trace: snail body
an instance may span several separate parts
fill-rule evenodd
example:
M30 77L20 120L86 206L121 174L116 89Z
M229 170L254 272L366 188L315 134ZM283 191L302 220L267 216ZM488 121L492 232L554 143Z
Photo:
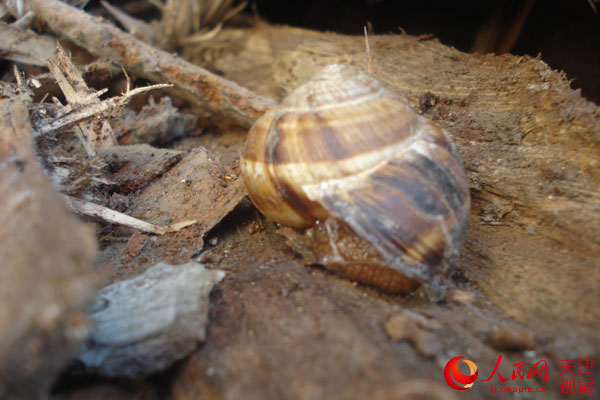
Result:
M416 114L402 97L386 88L376 79L352 67L344 65L331 65L316 75L307 83L297 88L277 106L266 112L251 128L242 154L241 165L243 177L252 201L263 214L284 226L306 230L305 247L317 253L317 262L357 280L374 285L390 292L407 292L418 282L442 291L444 279L457 262L467 226L470 203L467 181L460 160L448 135L430 121Z

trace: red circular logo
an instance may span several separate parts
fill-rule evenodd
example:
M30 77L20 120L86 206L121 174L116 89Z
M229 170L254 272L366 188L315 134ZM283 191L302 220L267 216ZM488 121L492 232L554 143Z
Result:
M444 376L447 383L450 387L456 390L465 390L470 388L475 381L478 375L478 370L475 363L466 359L462 361L468 365L470 371L470 375L466 375L461 372L458 367L459 361L465 357L460 356L449 360L444 369Z

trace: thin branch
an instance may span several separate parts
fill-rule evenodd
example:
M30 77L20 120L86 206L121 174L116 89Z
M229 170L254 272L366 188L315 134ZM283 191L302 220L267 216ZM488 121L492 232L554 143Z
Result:
M196 220L185 221L165 226L160 226L146 222L103 206L68 196L64 196L69 206L76 212L83 215L100 218L107 222L125 226L140 230L146 232L161 235L166 233L175 232L192 225L196 223Z
M364 26L364 31L365 41L366 51L368 66L368 73L372 76L374 76L373 68L372 63L372 59L369 42L368 37L367 28L368 27Z
M169 53L157 49L140 41L101 19L57 0L24 0L27 9L33 10L55 33L72 41L99 57L104 57L123 66L130 71L155 82L172 82L178 95L199 103L216 113L224 114L241 124L248 126L276 103L272 99L264 98L249 90ZM10 12L17 13L12 8Z
M37 134L47 134L54 131L96 118L102 115L109 115L113 112L121 108L125 105L137 94L151 90L173 86L168 84L158 84L152 86L137 88L125 93L121 96L110 98L98 103L94 103L77 109L49 121L44 119L36 128Z
M74 108L80 108L86 105L102 103L99 98L107 89L96 91L88 87L80 72L72 62L69 56L62 47L58 45L55 52L56 58L56 63L49 59L47 65L50 71L55 78L68 103L64 108L67 114ZM118 144L112 128L107 120L102 120L100 126L92 122L82 122L76 129L76 133L78 137L82 142L87 154L92 157L96 155L98 150L109 148Z

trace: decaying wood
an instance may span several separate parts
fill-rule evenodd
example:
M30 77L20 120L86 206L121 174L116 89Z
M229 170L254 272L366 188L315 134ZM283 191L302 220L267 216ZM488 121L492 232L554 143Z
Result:
M99 97L104 91L97 92L88 88L86 83L80 73L70 59L70 58L61 46L57 44L56 51L56 64L53 60L48 60L47 65L49 70L54 76L68 103L68 110L75 109L94 104L95 105L100 103ZM118 145L117 141L110 124L106 118L100 120L84 122L80 123L74 128L89 156L93 157L100 151ZM63 111L65 114L69 111Z
M55 191L34 156L28 106L30 100L27 95L16 92L10 98L0 99L0 205L0 325L0 398L40 398L47 393L52 382L88 334L88 321L84 311L100 282L100 275L92 269L96 247L94 233L74 217L61 197Z
M132 17L118 8L105 1L101 1L101 3L122 26L133 36L147 43L153 44L157 39L159 31L157 28L156 24L150 24Z
M172 86L168 84L158 84L152 86L136 88L129 91L120 96L107 99L98 103L89 104L83 107L74 110L64 115L59 116L51 120L37 121L38 125L36 128L37 134L46 134L81 123L100 116L110 116L113 112L122 110L122 107L130 101L130 99L138 94L159 88L164 88Z
M56 52L56 63L48 59L48 68L55 77L67 100L68 104L61 109L58 116L51 120L41 119L37 121L37 127L40 134L45 134L58 129L72 126L83 145L89 157L94 157L99 152L105 153L118 144L108 117L117 112L123 112L124 106L134 96L149 90L171 86L164 84L130 90L128 85L127 91L123 95L102 101L98 98L107 90L97 91L89 89L83 78L62 47L58 45ZM149 223L97 204L67 196L67 202L72 209L80 214L100 218L108 222L123 225L151 233L160 234L178 231L197 222L193 220L174 223L167 226L160 226Z
M563 74L551 70L543 61L527 57L468 55L431 40L402 36L370 36L375 76L407 97L413 107L448 130L456 143L466 167L473 197L472 221L465 249L465 274L477 278L489 293L509 303L512 315L527 318L520 310L531 307L530 312L538 307L514 296L514 282L502 280L501 276L521 275L524 281L536 282L559 297L564 289L548 281L560 275L565 264L577 276L594 276L600 249L600 170L600 110L571 89ZM356 37L322 34L294 28L275 28L265 26L259 30L225 32L232 54L225 50L214 66L244 84L248 81L269 83L260 92L275 95L283 88L288 91L305 81L323 66L336 62L350 63L366 68L364 41ZM588 280L590 297L581 300L588 305L575 318L582 322L587 320L599 293L598 282ZM574 319L571 304L563 304L562 312ZM253 52L239 51L239 47L252 48ZM543 314L547 317L557 311L545 310ZM252 57L257 51L263 56L259 59ZM489 221L505 224L500 226L490 225ZM536 249L535 257L530 256L532 249ZM505 242L508 237L519 238Z
M198 117L189 113L183 113L173 106L171 99L165 96L161 98L159 102L155 102L153 97L149 97L149 103L138 112L127 109L122 117L116 120L112 124L120 144L151 143L168 143L189 133L197 129L198 123Z
M247 194L238 171L218 162L217 155L202 148L195 148L172 168L145 188L135 199L127 212L132 215L149 220L156 224L164 225L172 221L189 220L196 220L197 224L188 229L173 234L160 236L146 246L144 256L133 261L126 253L126 249L121 250L122 260L130 265L138 265L152 260L156 262L163 261L175 264L187 262L204 247L204 235L233 210Z
M26 64L38 66L45 66L48 59L54 59L53 49L55 45L54 39L44 36L38 35L31 31L18 28L14 25L0 24L0 37L2 37L2 41L0 41L0 51L3 58Z
M104 175L113 183L113 190L120 194L127 195L140 191L160 177L171 168L183 159L185 155L183 152L174 150L164 149L153 147L147 144L138 144L134 145L128 145L111 147L100 154L109 169Z
M197 148L133 199L127 213L161 224L184 218L198 219L200 223L176 233L153 238L132 236L127 243L107 243L99 261L108 269L113 268L115 280L161 261L186 262L203 251L205 234L217 236L206 259L229 272L211 300L213 320L204 345L169 376L172 399L209 398L427 398L452 399L458 396L443 383L443 366L452 357L463 355L477 362L482 379L489 376L500 352L504 357L497 372L510 378L515 363L525 361L525 368L542 359L548 362L548 381L533 377L527 385L547 387L546 399L560 399L561 359L599 359L600 285L598 275L600 247L600 110L571 89L565 75L552 70L541 60L528 57L468 55L432 40L401 35L369 36L374 75L407 98L411 106L449 131L465 164L473 200L470 224L462 260L453 278L455 304L431 304L419 289L410 296L391 296L316 268L305 268L277 234L275 224L261 218L250 204L240 201L245 193L236 170L214 162L212 154ZM343 62L367 69L363 38L261 24L251 29L223 29L211 42L210 49L197 53L197 59L259 94L280 99L328 63ZM122 32L50 0L50 8L39 13L56 32L137 71L152 66L146 76L157 80L178 78L180 87L195 93L207 93L213 109L242 110L249 122L270 104L202 72L199 87L194 88L187 64L168 65L174 58L122 38ZM468 399L491 398L488 385L480 381L459 396ZM227 153L239 152L241 140L213 146ZM107 34L107 54L95 46L100 33ZM233 214L216 229L212 228L237 206ZM42 11L42 1L26 1ZM148 52L145 65L136 51Z
M26 10L33 10L56 33L71 40L97 56L104 57L123 66L132 73L157 82L168 82L173 84L179 95L201 104L217 114L225 114L241 123L248 125L275 103L271 100L257 95L233 82L222 78L204 69L144 43L110 24L57 0L25 0ZM15 8L10 11L16 13Z
M89 89L83 78L60 44L56 49L57 65L52 60L48 60L48 68L57 81L68 102L61 110L58 116L51 120L43 119L37 122L37 129L40 134L46 134L59 129L78 125L75 129L89 156L95 156L97 152L118 145L115 135L107 118L116 112L123 112L124 106L136 95L152 90L172 86L168 84L161 84L138 88L132 90L128 89L123 95L100 101L99 97L107 91L106 89L99 91ZM97 120L89 122L92 118Z
M208 297L214 285L224 278L226 272L215 270L206 270L202 264L193 262L177 266L160 263L151 267L135 278L118 282L106 287L100 291L90 311L94 327L88 342L79 353L78 357L88 369L105 376L138 376L160 371L192 351L205 337L209 306Z
M155 1L155 4L161 9L161 18L160 25L162 32L162 41L169 46L176 46L185 41L197 39L202 35L220 30L223 23L237 14L247 5L247 1L243 1L237 4L232 0L207 0L203 1L191 0L167 0L163 2Z
M432 388L445 389L441 369L452 356L464 355L476 362L483 380L489 376L500 352L504 356L498 372L510 378L514 364L523 360L527 367L543 358L548 361L548 381L530 380L532 386L547 386L546 399L560 399L561 359L597 359L600 346L599 280L600 232L600 109L569 88L569 81L538 58L508 56L468 55L430 40L401 35L369 36L375 76L406 97L414 108L446 129L452 135L466 168L473 200L470 226L455 282L472 300L448 306L430 304L417 294L403 298L387 296L317 269L306 271L285 251L283 240L273 237L275 229L267 221L263 232L250 234L244 229L221 246L236 246L219 265L233 269L215 306L218 317L204 347L192 357L176 380L174 398L212 397L279 398L289 395L301 398L367 398L378 392L385 398L403 398L416 393L433 398ZM353 64L366 70L364 38L261 25L258 29L224 30L215 39L218 57L206 52L206 61L230 78L264 95L281 98L326 65L337 62ZM393 341L382 334L390 316L406 308L440 324L440 331L431 331L441 348L431 359L418 354L410 343ZM489 398L489 385L479 381L460 398ZM509 332L527 332L519 342ZM507 343L518 350L506 353ZM205 373L210 367L219 374Z

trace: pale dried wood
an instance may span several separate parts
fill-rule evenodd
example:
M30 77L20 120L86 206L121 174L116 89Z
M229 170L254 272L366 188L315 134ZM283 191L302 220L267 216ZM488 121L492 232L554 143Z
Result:
M10 98L0 99L0 205L0 318L0 398L43 398L57 374L61 371L87 335L89 326L83 310L100 282L100 274L93 269L96 245L93 231L75 217L55 191L34 155L28 109L30 97L15 90ZM11 90L5 88L4 95Z
M217 270L208 270L201 264L192 262L176 266L163 263L156 264L137 277L115 283L102 289L90 309L90 314L94 324L90 339L77 356L90 371L107 376L128 376L133 377L161 371L177 360L185 356L195 349L198 343L205 339L209 307L209 295L213 287L225 277L225 272Z
M206 107L213 112L229 117L241 124L248 126L268 109L275 104L273 100L257 95L249 90L169 53L157 49L136 39L112 25L58 0L24 0L25 11L32 10L57 34L71 40L99 57L104 57L123 66L128 70L135 74L156 82L172 82L175 91L180 95ZM18 16L18 11L12 2L7 0L5 4L10 7L12 13Z
M145 232L161 235L172 232L176 232L191 225L195 224L198 220L189 220L164 226L160 226L146 222L103 206L68 196L65 197L70 207L76 212L83 215L100 218L106 222L129 227Z

